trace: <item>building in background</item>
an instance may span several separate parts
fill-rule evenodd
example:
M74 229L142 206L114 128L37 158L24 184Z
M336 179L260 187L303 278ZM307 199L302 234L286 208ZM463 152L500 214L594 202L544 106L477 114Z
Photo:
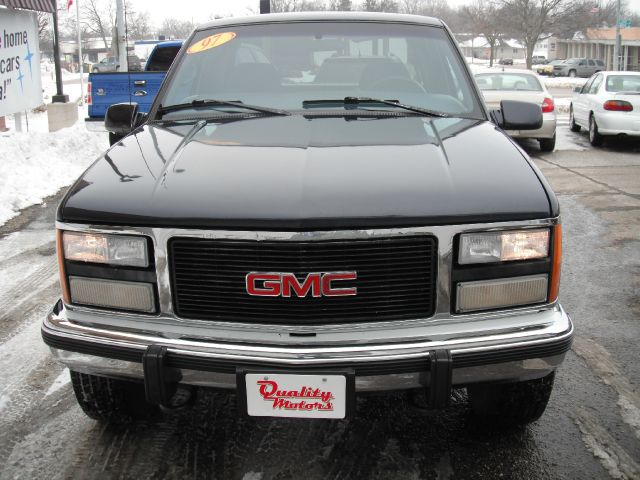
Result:
M584 35L579 35L570 40L558 40L558 45L557 49L561 56L558 58L591 58L603 60L607 70L613 69L613 55L615 43L615 28L600 28L598 29L588 29ZM640 27L622 28L621 33L622 40L621 44L622 70L636 71L640 71Z

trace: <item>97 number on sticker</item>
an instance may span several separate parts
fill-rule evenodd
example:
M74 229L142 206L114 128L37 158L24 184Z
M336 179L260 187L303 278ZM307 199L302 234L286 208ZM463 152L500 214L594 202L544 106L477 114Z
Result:
M218 47L232 40L236 37L236 32L224 32L222 33L214 34L199 41L194 44L187 50L187 54L191 54L198 53L214 48Z

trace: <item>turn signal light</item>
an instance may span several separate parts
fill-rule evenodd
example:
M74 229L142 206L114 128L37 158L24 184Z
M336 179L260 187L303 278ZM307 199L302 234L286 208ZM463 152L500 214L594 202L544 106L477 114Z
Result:
M619 111L628 112L633 111L633 107L631 103L627 101L621 100L609 100L604 103L603 108L608 111Z
M541 106L543 114L544 113L549 113L553 112L555 107L553 99L549 98L545 98Z
M551 303L555 302L558 298L560 285L560 280L562 253L562 229L560 224L556 224L553 229L553 252L552 269L550 281L548 302Z
M61 230L56 230L56 248L58 265L60 281L61 290L63 302L67 304L71 303L71 298L66 278L64 256L64 249Z

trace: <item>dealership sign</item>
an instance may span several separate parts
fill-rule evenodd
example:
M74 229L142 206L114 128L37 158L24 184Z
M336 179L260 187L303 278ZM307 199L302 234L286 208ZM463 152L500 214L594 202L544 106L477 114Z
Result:
M36 13L3 9L0 18L0 116L17 113L43 104L38 39L37 20Z

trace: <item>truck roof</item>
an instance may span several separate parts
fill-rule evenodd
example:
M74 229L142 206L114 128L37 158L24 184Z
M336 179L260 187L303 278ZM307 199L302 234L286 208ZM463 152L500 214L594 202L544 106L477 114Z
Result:
M312 21L362 21L419 24L433 26L443 26L443 22L437 18L416 15L366 12L298 12L294 13L285 13L265 14L242 17L237 17L220 19L205 23L197 27L197 31L220 26L242 25L279 22L280 23Z
M184 40L166 40L168 41L164 41L158 42L156 46L161 47L177 46L181 46L184 42Z

